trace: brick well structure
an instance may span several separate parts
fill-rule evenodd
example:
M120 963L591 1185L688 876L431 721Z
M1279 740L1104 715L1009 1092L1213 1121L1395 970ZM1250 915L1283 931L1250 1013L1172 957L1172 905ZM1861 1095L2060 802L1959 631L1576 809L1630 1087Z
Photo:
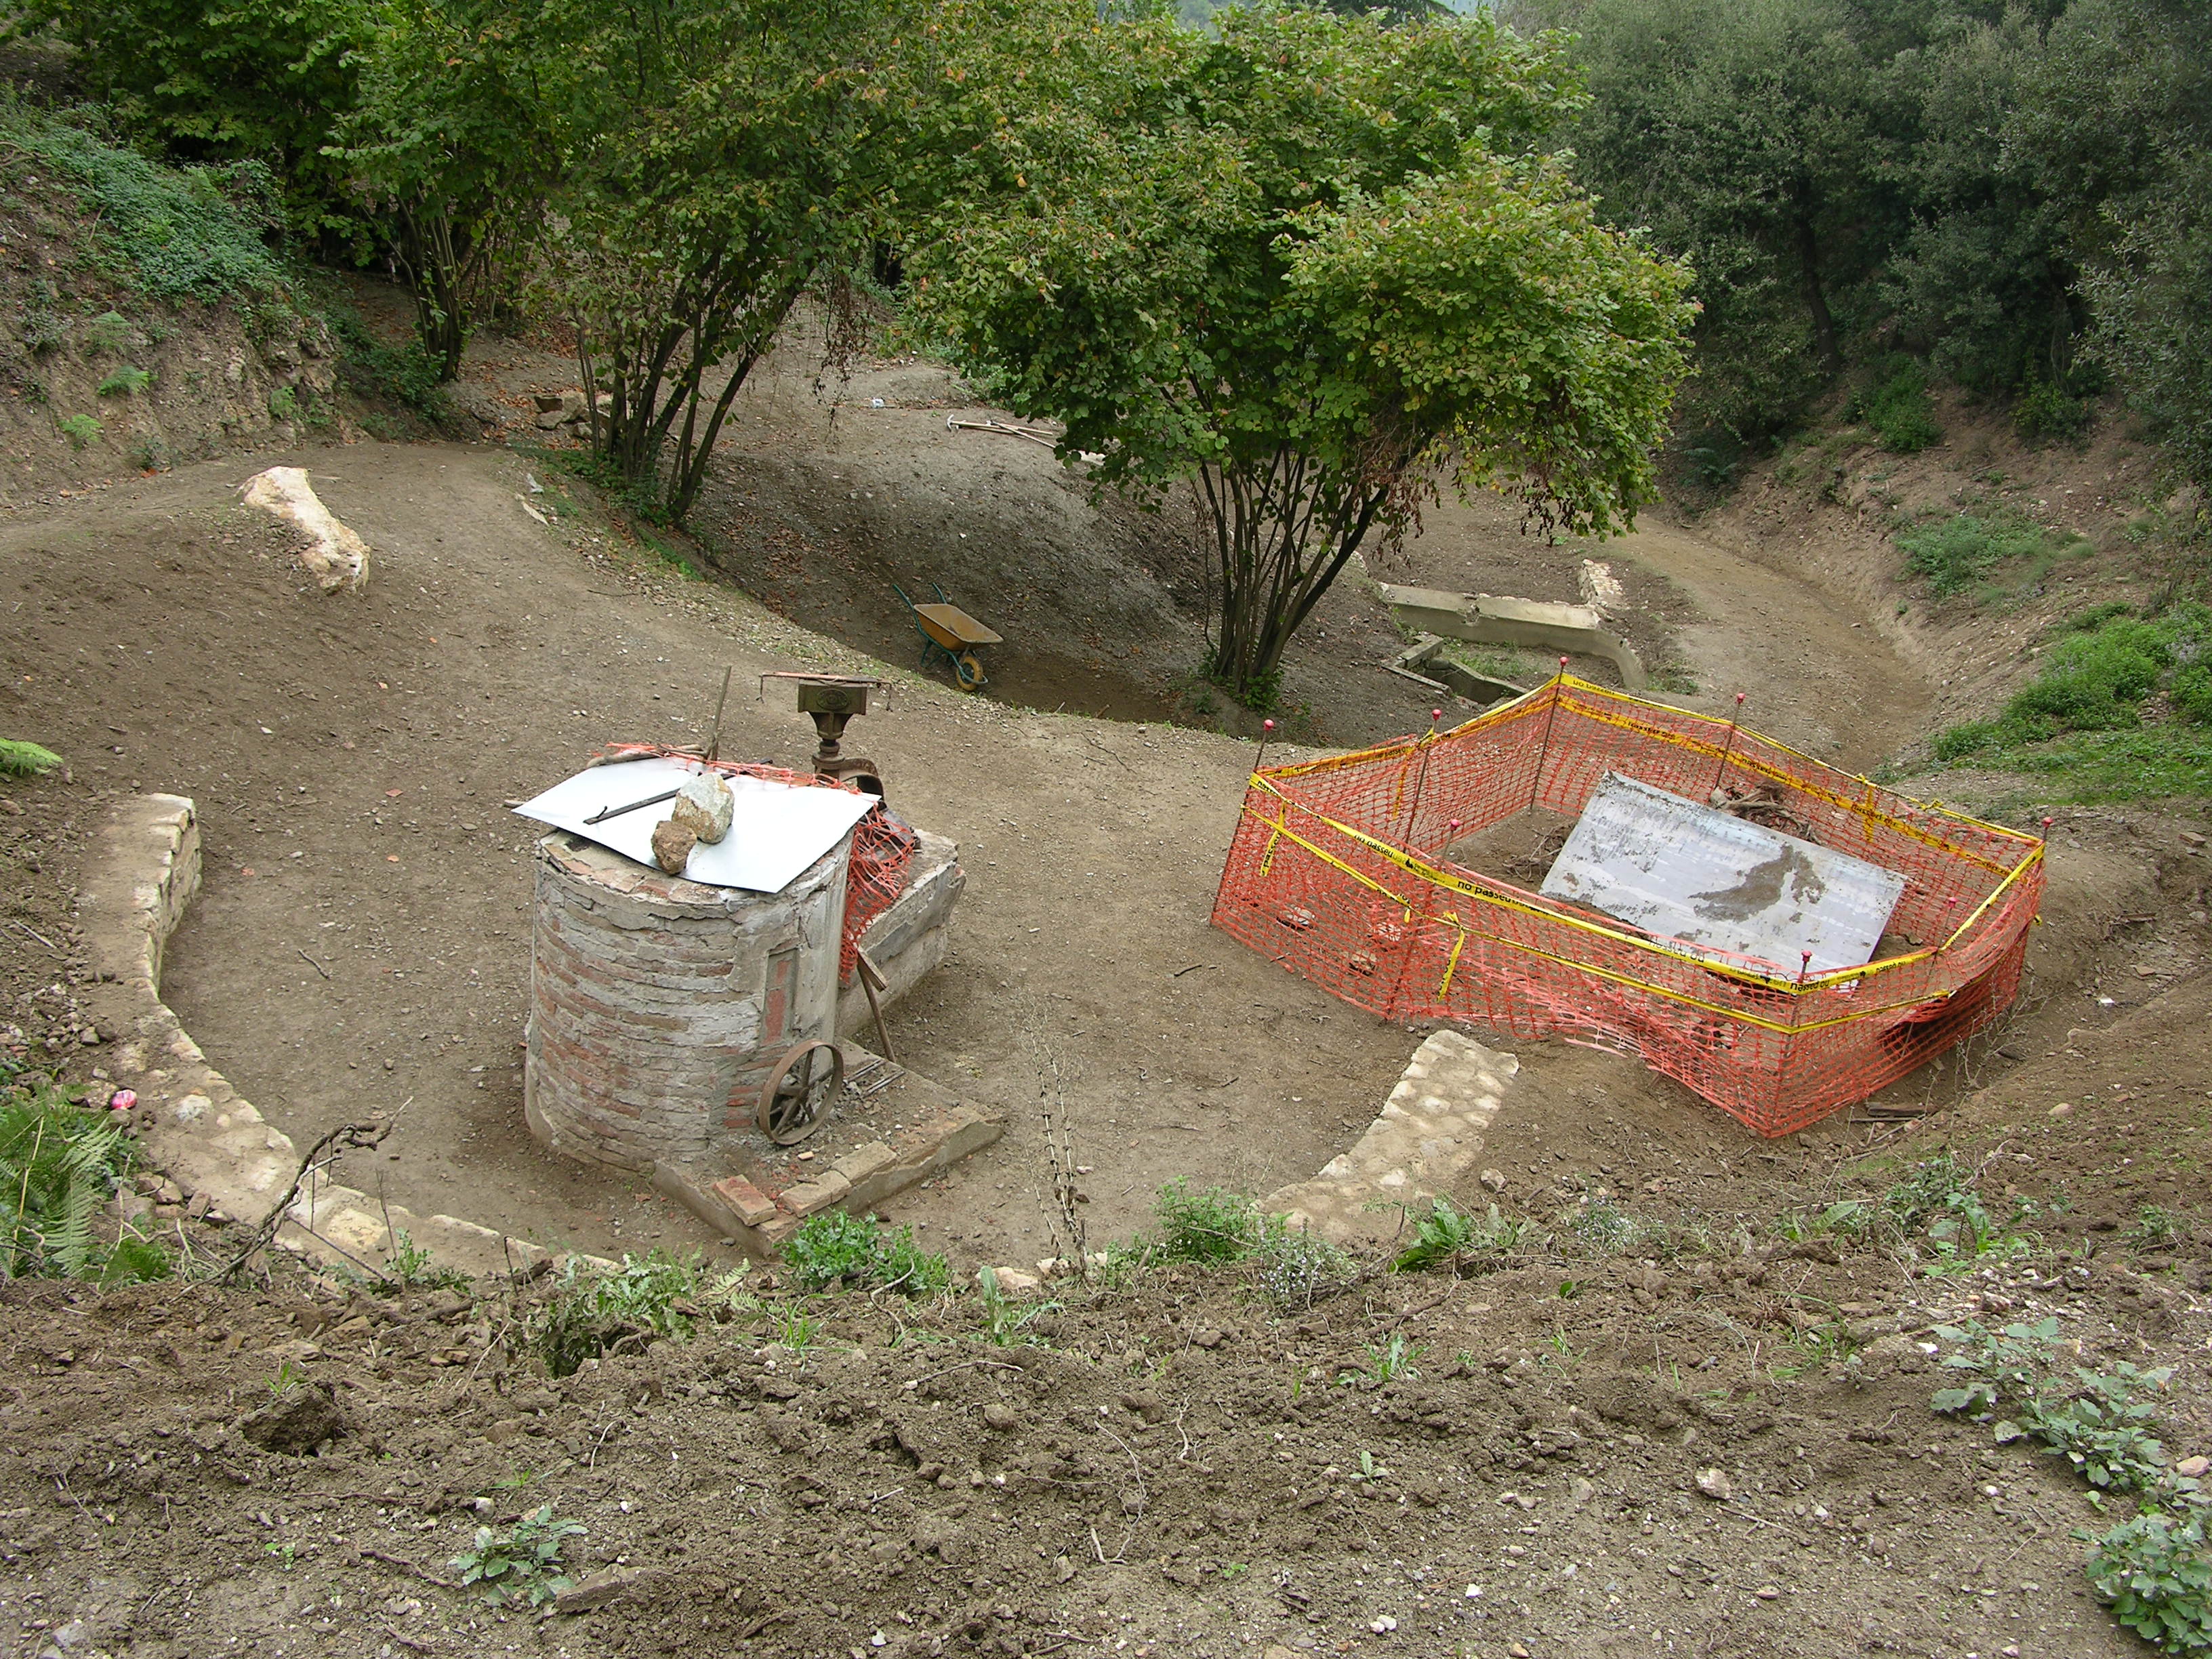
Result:
M836 1037L841 938L851 843L850 833L783 890L772 895L698 884L667 875L563 831L538 842L533 914L533 965L526 1073L526 1115L534 1137L551 1149L628 1170L649 1172L656 1164L696 1164L717 1159L752 1128L759 1093L774 1063L798 1042Z

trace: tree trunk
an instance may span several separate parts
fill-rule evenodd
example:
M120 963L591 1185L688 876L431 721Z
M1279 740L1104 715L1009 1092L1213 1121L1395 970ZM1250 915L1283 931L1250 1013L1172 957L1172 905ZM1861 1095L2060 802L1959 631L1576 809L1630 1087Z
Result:
M1282 660L1290 642L1360 545L1400 482L1400 470L1347 480L1332 477L1309 457L1284 447L1267 460L1200 468L1201 517L1214 541L1220 603L1205 672L1248 708L1267 713L1279 697Z
M1816 350L1824 370L1831 375L1840 373L1844 366L1833 321L1820 279L1815 232L1809 214L1801 209L1795 222L1804 297L1812 322Z

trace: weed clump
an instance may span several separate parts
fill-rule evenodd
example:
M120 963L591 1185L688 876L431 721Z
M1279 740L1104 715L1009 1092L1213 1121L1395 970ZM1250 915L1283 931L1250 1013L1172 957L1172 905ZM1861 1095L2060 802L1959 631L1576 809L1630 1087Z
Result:
M1217 1187L1194 1193L1181 1176L1160 1188L1153 1210L1159 1226L1158 1237L1147 1244L1153 1261L1222 1264L1235 1261L1256 1253L1267 1233L1263 1215L1252 1198Z
M786 1244L783 1253L799 1289L817 1292L837 1285L892 1291L911 1297L941 1292L950 1283L949 1260L943 1255L926 1252L915 1243L911 1227L889 1231L871 1218L831 1210L810 1217Z
M1427 1212L1414 1220L1415 1239L1391 1262L1394 1272L1408 1273L1441 1267L1462 1276L1488 1271L1523 1243L1531 1227L1528 1222L1503 1217L1496 1203L1489 1204L1486 1216L1479 1217L1456 1208L1446 1197L1432 1199Z
M574 1374L586 1360L614 1352L641 1351L659 1337L689 1337L700 1311L691 1300L697 1290L696 1265L657 1249L642 1258L626 1254L620 1266L610 1271L581 1269L573 1257L561 1279L529 1321L528 1341L556 1379Z
M1356 1275L1356 1267L1349 1255L1335 1243L1308 1230L1290 1228L1279 1217L1271 1217L1257 1253L1261 1291L1279 1312L1304 1311L1347 1286Z
M2107 1373L2077 1365L2063 1378L2051 1362L2059 1340L2055 1318L1988 1331L1975 1324L1937 1328L1936 1335L1961 1346L1942 1363L1961 1380L1931 1396L1932 1409L1988 1424L1999 1443L2029 1439L2066 1462L2093 1486L2132 1495L2141 1512L2100 1534L2075 1533L2094 1547L2083 1569L2093 1586L2122 1623L2165 1653L2190 1654L2212 1650L2212 1556L2206 1553L2206 1507L2201 1480L2175 1474L2156 1435L2156 1398L2166 1394L2174 1371L2168 1366L2145 1371L2122 1361Z
M464 1587L477 1589L488 1601L521 1601L534 1607L542 1606L574 1585L560 1559L567 1540L586 1531L581 1522L568 1518L555 1518L550 1503L524 1515L509 1531L501 1533L489 1527L478 1527L468 1548L454 1557L451 1564Z

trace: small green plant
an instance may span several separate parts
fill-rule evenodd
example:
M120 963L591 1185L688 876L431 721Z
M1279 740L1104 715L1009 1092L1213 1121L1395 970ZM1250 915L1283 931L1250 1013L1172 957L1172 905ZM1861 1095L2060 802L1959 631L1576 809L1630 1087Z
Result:
M2212 1551L2208 1551L2207 1510L2194 1505L2178 1516L2154 1511L2139 1514L2096 1537L2084 1571L2100 1597L2110 1605L2118 1620L2163 1653L2196 1656L2212 1651Z
M1414 1241L1392 1261L1393 1272L1418 1272L1440 1266L1462 1275L1490 1270L1500 1259L1519 1247L1529 1231L1530 1223L1504 1218L1495 1202L1487 1206L1486 1215L1480 1218L1458 1209L1445 1197L1432 1199L1427 1212L1416 1221Z
M556 1518L552 1503L524 1515L508 1532L501 1533L488 1526L477 1528L470 1547L453 1558L451 1565L464 1587L477 1588L489 1601L524 1601L532 1607L540 1607L574 1585L560 1559L568 1540L585 1534L583 1524L571 1518Z
M799 1288L816 1292L836 1285L891 1291L911 1297L943 1291L950 1282L950 1266L946 1256L925 1251L915 1243L911 1227L889 1231L870 1218L828 1210L809 1218L785 1246L784 1254Z
M1261 1213L1253 1199L1218 1187L1194 1193L1180 1176L1160 1188L1153 1208L1160 1235L1150 1246L1154 1260L1170 1262L1224 1263L1240 1260L1257 1251L1266 1232Z
M1009 1346L1038 1340L1028 1328L1041 1316L1057 1309L1058 1304L1050 1301L1030 1303L1008 1296L1000 1284L996 1270L986 1265L978 1273L978 1291L983 1304L986 1337L996 1346Z
M292 419L297 411L298 399L295 392L291 386L279 386L271 392L267 401L268 410L273 420L284 421Z
M641 1350L658 1337L688 1337L698 1312L690 1299L696 1290L695 1264L656 1249L643 1258L626 1254L620 1267L609 1271L583 1269L573 1258L561 1278L526 1322L527 1339L555 1378L571 1376L586 1358L598 1358L614 1349Z
M391 1291L404 1288L440 1288L464 1291L470 1286L466 1275L453 1268L437 1267L429 1249L416 1246L407 1231L398 1229L394 1235L386 1280L380 1288Z
M769 1331L770 1344L782 1348L796 1356L803 1357L811 1351L820 1337L822 1321L796 1304L785 1304L771 1312Z
M1826 1236L1857 1237L1871 1231L1877 1216L1875 1205L1868 1200L1853 1199L1836 1201L1814 1213L1791 1210L1778 1219L1777 1229L1783 1237L1796 1241Z
M270 1540L264 1544L264 1553L279 1559L285 1571L291 1571L295 1565L296 1554L296 1546L293 1542Z
M57 423L58 428L69 441L73 449L82 449L90 443L99 441L104 434L104 426L100 421L91 416L80 413L60 416Z
M1280 1216L1270 1216L1258 1255L1260 1287L1273 1305L1282 1312L1304 1311L1348 1285L1356 1276L1356 1266L1347 1253L1332 1242L1308 1230L1290 1228Z
M281 1399L303 1381L303 1374L288 1359L280 1363L278 1369L264 1382L273 1399Z
M145 392L153 383L153 376L149 372L125 364L112 371L100 382L97 389L97 395L103 397L135 395Z
M61 757L37 744L21 739L0 739L0 775L20 777L40 775L57 769L64 763Z
M2161 1249L2172 1247L2181 1240L2182 1223L2172 1212L2158 1205L2146 1205L2140 1207L2136 1222L2129 1230L2126 1236L2130 1242L2142 1247Z
M125 452L131 464L143 472L158 472L168 471L174 463L170 450L162 439L153 434L142 434L134 438Z
M1358 1469L1348 1474L1347 1478L1354 1482L1372 1483L1390 1478L1391 1471L1375 1458L1370 1451L1362 1449L1359 1454L1359 1466Z
M100 353L119 353L128 348L131 340L131 326L128 319L117 312L111 310L89 320L84 326L84 349L88 355Z
M1386 1344L1366 1346L1367 1370L1358 1380L1373 1388L1394 1382L1416 1380L1421 1376L1417 1363L1426 1352L1425 1346L1409 1342L1402 1333L1394 1333Z

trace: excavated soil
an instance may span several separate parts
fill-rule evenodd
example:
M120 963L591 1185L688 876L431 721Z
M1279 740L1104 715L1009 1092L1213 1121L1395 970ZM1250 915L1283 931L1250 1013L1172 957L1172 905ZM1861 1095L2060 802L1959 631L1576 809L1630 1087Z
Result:
M1593 1110L1585 1146L1500 1140L1507 1212L1539 1217L1532 1238L1470 1277L1385 1274L1370 1261L1349 1289L1286 1312L1264 1300L1249 1270L1162 1269L1089 1291L1075 1285L1003 1344L987 1339L973 1297L933 1305L793 1297L756 1273L737 1309L696 1309L698 1330L548 1377L526 1340L537 1291L368 1296L281 1264L266 1289L7 1287L8 1403L0 1404L0 1605L21 1651L200 1654L962 1654L1644 1656L2021 1655L2023 1659L2100 1659L2138 1651L2081 1583L2075 1528L2108 1524L2063 1466L1929 1410L1938 1322L2053 1316L2086 1364L2175 1363L2164 1435L2176 1458L2212 1445L2204 1224L2161 1249L2126 1242L2140 1202L2201 1196L2205 1133L2201 984L2127 1018L2111 1049L2137 1057L2123 1087L2086 1054L2036 1064L1936 1125L1875 1127L1755 1152L1696 1125ZM2042 1204L2032 1252L1978 1272L1917 1279L1873 1243L1778 1230L1775 1216L1866 1195L1941 1149L1978 1170L1987 1200ZM617 1577L601 1607L540 1619L461 1592L450 1564L481 1524L501 1529L545 1503L583 1525L563 1565ZM1558 1198L1616 1205L1638 1231L1605 1237L1544 1213ZM770 1340L796 1311L817 1322L800 1347ZM1411 1369L1377 1377L1393 1340Z

